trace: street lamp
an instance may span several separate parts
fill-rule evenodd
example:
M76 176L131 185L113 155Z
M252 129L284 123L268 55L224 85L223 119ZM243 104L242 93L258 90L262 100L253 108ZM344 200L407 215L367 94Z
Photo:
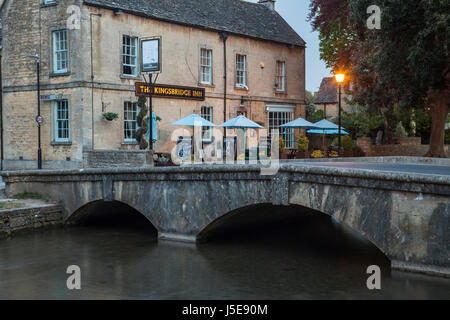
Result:
M339 157L342 157L342 148L341 129L341 88L343 81L344 83L345 75L343 74L336 74L335 77L336 81L338 84L339 99L338 104L338 111L339 115L338 118L339 123L338 140L338 153Z
M42 119L40 111L40 59L39 55L35 54L37 55L27 55L27 57L34 58L36 62L37 68L37 97L38 107L36 120L38 125L38 170L42 169L42 161L41 140L41 129Z

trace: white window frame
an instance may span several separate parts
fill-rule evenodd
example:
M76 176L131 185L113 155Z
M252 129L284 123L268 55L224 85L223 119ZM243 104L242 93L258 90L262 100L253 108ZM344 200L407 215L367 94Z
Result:
M123 76L134 77L139 77L139 68L138 64L139 58L139 54L138 37L134 37L129 35L122 35L122 58L121 73ZM128 67L132 69L132 73L125 73L125 68ZM129 63L125 60L129 58ZM130 41L128 45L127 39ZM132 62L134 58L134 65ZM132 52L134 48L134 53Z
M213 120L214 110L212 106L202 106L201 109L201 117L211 122L213 122ZM213 132L213 128L211 127L202 127L202 138L203 142L211 142L212 140Z
M278 60L276 63L276 85L277 83L276 90L278 92L286 92L286 62L282 60ZM280 67L281 65L281 69Z
M269 130L269 136L272 136L272 130L279 130L280 137L282 137L285 143L285 149L295 149L295 142L294 129L286 128L280 128L281 125L288 123L294 120L294 116L295 106L285 105L273 105L267 107L268 118L267 122L267 126Z
M200 48L200 83L203 84L208 85L212 85L213 83L213 53L212 49L204 48Z
M61 100L56 100L54 106L54 138L55 142L70 142L70 110L69 103L67 99L63 99ZM62 106L66 108L65 112L63 111L60 112L60 107ZM60 136L60 130L67 133ZM63 125L63 123L66 124L67 125Z
M133 143L137 142L136 137L136 133L139 128L137 122L137 116L139 112L139 108L137 102L133 102L127 101L125 103L124 101L123 117L124 115L123 122L124 127L123 131L124 137L124 141L128 143ZM131 106L133 106L136 108L133 110L128 110L126 109ZM134 119L130 119L129 115L133 115L134 112ZM133 134L133 123L135 129ZM130 136L130 132L131 134L131 139ZM131 126L129 125L131 122Z
M237 54L236 57L236 87L243 88L247 88L247 56L243 54Z
M62 29L60 30L56 30L52 32L53 54L53 72L58 74L61 73L67 73L69 69L69 63L68 40L68 36L67 29ZM64 39L62 41L61 35L64 35ZM64 61L65 63L65 68L62 68ZM61 57L65 55L65 60ZM59 66L61 65L61 68Z

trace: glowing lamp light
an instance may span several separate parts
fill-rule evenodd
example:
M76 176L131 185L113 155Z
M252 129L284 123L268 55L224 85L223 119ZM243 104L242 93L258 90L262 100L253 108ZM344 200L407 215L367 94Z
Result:
M343 83L345 78L345 75L343 74L337 74L336 73L335 78L338 83Z

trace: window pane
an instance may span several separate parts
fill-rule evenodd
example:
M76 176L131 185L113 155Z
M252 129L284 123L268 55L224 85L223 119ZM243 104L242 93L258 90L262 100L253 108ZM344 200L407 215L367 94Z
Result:
M68 68L68 52L67 35L66 30L53 31L53 56L54 72L59 73L63 72L67 72Z
M286 149L292 149L295 147L294 140L294 129L288 129L280 128L280 126L292 121L293 119L293 112L269 112L269 117L268 121L269 133L270 137L272 134L272 130L279 130L280 135L283 139L285 143Z
M247 85L246 78L246 56L244 55L236 55L236 84L238 85L245 86Z
M213 107L205 107L205 106L201 108L201 116L205 119L211 122L213 122ZM203 140L207 141L211 141L212 137L212 128L208 127L202 127L202 134Z
M206 84L212 84L212 50L202 48L200 52L200 82Z
M68 100L59 100L55 102L55 141L68 141L70 137L70 130Z
M132 142L136 141L136 132L138 128L137 123L138 106L137 103L125 102L124 107L124 140Z
M123 47L122 62L123 66L122 71L124 75L128 75L137 76L137 60L138 62L137 55L137 38L133 38L129 36L123 36Z

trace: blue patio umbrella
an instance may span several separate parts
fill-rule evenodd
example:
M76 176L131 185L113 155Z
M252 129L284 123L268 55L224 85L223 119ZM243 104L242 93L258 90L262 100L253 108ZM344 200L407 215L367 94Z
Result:
M158 140L157 127L157 118L155 114L156 113L152 113L152 134L153 142L155 142ZM148 139L150 142L150 129L148 131ZM148 128L150 128L150 119L149 118L148 124Z
M295 120L286 124L279 126L282 128L290 128L309 129L315 129L319 128L312 123L302 118L299 118Z
M256 123L250 120L244 116L241 115L224 123L218 126L220 127L233 128L241 128L245 129L247 128L258 129L262 129L263 127Z
M315 129L308 130L308 133L319 134L323 134L323 147L325 150L325 135L339 134L339 126L325 119L321 120L321 121L314 123ZM344 128L341 127L341 134L348 135Z
M307 132L313 134L318 134L333 135L337 135L339 132L339 130L335 129L312 129L307 131ZM341 134L345 135L349 135L350 134L341 128Z
M196 114L191 114L191 115L187 117L173 123L171 124L174 125L184 126L195 127L217 127L215 124L203 118ZM203 138L201 141L202 147L203 150Z
M330 129L334 129L338 130L339 126L325 119L322 120L318 122L314 123L315 128L313 129L326 129L324 130Z
M191 114L191 115L176 122L172 123L172 125L188 126L193 127L215 127L217 126L213 123L203 118L196 114Z
M249 128L252 129L260 129L264 128L260 125L250 120L241 114L240 116L239 116L224 123L218 126L220 127L242 129L242 133L244 137L244 139L240 140L244 142L240 145L244 147L245 150L247 143L245 137L245 130Z

